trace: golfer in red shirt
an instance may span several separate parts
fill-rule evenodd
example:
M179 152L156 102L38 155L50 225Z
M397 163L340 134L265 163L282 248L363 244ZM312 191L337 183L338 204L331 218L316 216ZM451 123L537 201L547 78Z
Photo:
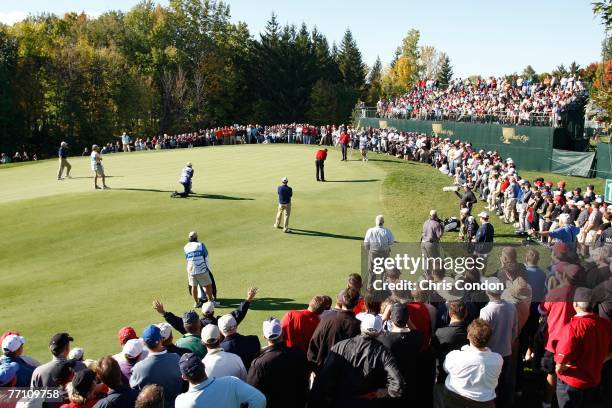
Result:
M347 151L348 145L350 141L350 137L346 131L343 131L340 136L339 141L341 147L342 153L342 157L341 161L347 161Z
M324 169L324 163L327 157L327 153L328 149L326 147L325 149L321 149L317 150L315 159L316 169L316 180L319 181L325 182Z

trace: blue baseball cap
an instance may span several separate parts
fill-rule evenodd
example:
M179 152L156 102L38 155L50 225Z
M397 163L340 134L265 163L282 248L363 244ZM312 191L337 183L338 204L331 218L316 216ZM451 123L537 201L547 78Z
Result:
M143 339L147 345L154 345L158 343L162 340L161 332L160 328L155 325L151 324L144 329L143 334Z
M187 324L194 323L199 319L198 315L195 311L191 310L189 311L184 313L182 319L184 324Z
M18 363L14 362L2 362L0 365L0 385L5 385L12 381L16 374L19 369Z
M191 353L185 353L180 357L179 364L180 370L183 375L190 376L196 375L204 372L204 365L202 361L198 355Z

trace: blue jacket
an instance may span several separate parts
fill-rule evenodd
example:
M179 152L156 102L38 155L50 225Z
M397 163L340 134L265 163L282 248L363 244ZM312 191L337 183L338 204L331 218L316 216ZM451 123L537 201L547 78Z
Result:
M292 193L292 188L286 185L282 185L278 187L279 204L287 204L291 203Z

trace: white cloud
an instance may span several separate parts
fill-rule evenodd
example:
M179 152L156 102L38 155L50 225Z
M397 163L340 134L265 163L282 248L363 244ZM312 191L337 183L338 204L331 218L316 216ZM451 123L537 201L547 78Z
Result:
M28 13L24 11L11 11L7 12L0 12L0 23L5 23L3 24L11 25L26 18L28 15Z

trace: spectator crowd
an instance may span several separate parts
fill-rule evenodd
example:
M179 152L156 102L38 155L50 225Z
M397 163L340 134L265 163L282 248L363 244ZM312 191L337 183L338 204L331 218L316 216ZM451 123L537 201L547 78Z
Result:
M587 94L581 80L573 76L558 78L553 76L540 82L520 77L479 78L473 82L468 79L453 79L445 89L437 86L435 80L419 81L410 92L394 99L382 99L377 104L376 110L379 117L427 120L446 120L484 122L496 122L519 125L524 124L546 126L559 126L561 114L573 106L586 100Z

